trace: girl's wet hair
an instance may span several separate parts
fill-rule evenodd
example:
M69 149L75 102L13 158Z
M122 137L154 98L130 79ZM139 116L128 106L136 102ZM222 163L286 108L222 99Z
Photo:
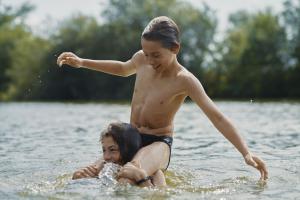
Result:
M180 43L179 34L180 32L178 27L175 22L171 19L165 16L159 16L161 17L157 17L150 21L151 22L147 25L142 34L142 38L151 41L157 41L161 42L162 46L168 49L170 49L174 47L178 47Z
M114 122L114 123L109 124L108 128L104 130L101 134L100 141L105 137L112 137L114 141L118 144L121 157L121 164L126 164L126 163L131 161L140 148L141 148L142 144L140 133L139 134L138 130L131 125L127 123L118 122Z

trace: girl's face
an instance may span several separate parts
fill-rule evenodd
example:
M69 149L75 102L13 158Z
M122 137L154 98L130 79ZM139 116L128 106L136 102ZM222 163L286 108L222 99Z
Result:
M103 153L103 157L106 162L112 162L118 164L122 163L121 162L121 157L118 144L115 142L111 136L106 136L108 137L103 137L101 143L102 143Z
M147 59L148 63L152 66L155 71L159 72L163 71L169 67L174 61L175 58L176 60L177 49L171 50L166 48L162 46L161 42L157 41L152 41L144 39L142 39L141 42L142 49Z

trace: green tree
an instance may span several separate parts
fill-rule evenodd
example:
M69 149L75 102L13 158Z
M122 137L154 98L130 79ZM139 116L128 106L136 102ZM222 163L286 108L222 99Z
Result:
M171 17L178 25L181 30L181 46L182 48L178 57L180 62L199 78L201 78L203 70L203 64L205 57L211 53L208 47L213 41L216 29L217 21L214 13L207 5L203 4L201 8L196 8L189 3L177 0L148 0L144 1L136 0L110 0L108 7L103 14L104 18L109 25L113 33L114 42L114 46L120 46L124 52L120 52L121 54L129 56L140 48L140 37L143 30L150 20L158 16L165 15ZM134 48L130 48L128 44L135 44ZM131 49L126 53L127 48Z
M5 92L8 88L11 79L7 73L7 71L12 65L14 59L14 55L12 55L12 51L17 48L19 40L27 36L27 28L23 23L26 16L33 8L33 6L29 4L24 4L16 8L12 8L11 6L5 5L0 0L0 99L6 98Z
M287 91L289 97L295 97L300 98L300 86L299 82L300 78L300 1L298 0L297 2L289 0L284 3L284 10L282 14L283 19L285 23L284 22L286 32L288 36L288 54L286 57L286 66L288 71L287 76L287 86L288 84Z
M109 99L107 93L108 89L107 82L109 75L107 75L84 69L77 69L66 67L59 68L56 63L57 56L62 52L67 51L73 52L82 57L86 57L94 59L101 59L102 56L111 49L115 49L110 46L105 46L107 39L109 42L109 37L104 37L103 34L105 31L97 22L94 18L85 16L78 14L64 21L61 25L57 33L50 38L52 42L52 46L44 60L44 70L41 77L44 83L40 92L39 98L44 99L58 100L61 99L69 100L76 99ZM110 54L107 58L108 59L112 58Z
M151 19L160 15L167 15L174 19L178 24L182 31L182 50L179 56L180 61L200 78L204 57L209 53L208 46L212 41L216 25L216 21L212 11L208 7L204 7L200 10L193 7L189 4L176 0L156 0L152 1L126 0L110 0L106 9L102 14L103 24L98 24L94 18L78 15L67 20L61 26L58 32L50 38L54 46L49 53L45 61L45 71L42 77L45 83L40 97L44 99L128 99L131 97L134 83L134 76L127 78L113 76L82 69L64 68L58 68L55 63L55 59L54 55L64 51L72 51L76 53L80 56L95 59L110 59L126 61L131 58L134 53L140 49L140 40L141 34L144 28Z
M222 80L226 86L223 90L223 94L229 95L233 97L256 98L269 97L267 98L281 97L285 95L284 84L285 77L283 76L284 70L284 65L281 51L284 46L286 39L285 33L283 27L280 25L278 16L273 15L269 9L264 12L260 12L253 14L248 14L244 12L238 12L230 16L231 27L226 35L223 49L222 62L223 71L226 78Z
M36 37L29 33L23 37L18 40L18 47L13 49L11 52L13 59L11 66L7 71L7 74L11 81L8 86L6 93L6 97L9 99L20 100L27 100L36 99L39 95L41 88L44 84L41 78L41 72L44 70L42 61L43 61L45 56L48 51L50 44L46 40Z

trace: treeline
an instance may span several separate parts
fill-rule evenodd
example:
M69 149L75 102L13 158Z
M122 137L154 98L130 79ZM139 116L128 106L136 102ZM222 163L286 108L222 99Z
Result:
M30 28L23 23L28 13L32 12L33 6L25 4L17 8L13 8L0 2L0 100L125 100L131 98L135 76L122 78L88 70L65 67L59 68L56 64L56 58L62 51L73 51L81 57L96 59L110 59L126 61L140 48L140 36L144 28L152 18L161 15L167 15L174 19L180 27L182 47L178 57L180 62L200 80L211 97L230 98L300 98L300 0L297 4L290 0L284 2L284 12L275 14L269 9L255 13L240 12L234 13L230 16L230 23L222 41L215 41L217 28L217 19L214 11L205 4L200 8L196 8L191 4L177 0L153 0L149 1L131 0L108 0L107 8L101 13L101 24L96 18L78 14L67 19L55 30L51 30L51 34L45 38L35 35Z

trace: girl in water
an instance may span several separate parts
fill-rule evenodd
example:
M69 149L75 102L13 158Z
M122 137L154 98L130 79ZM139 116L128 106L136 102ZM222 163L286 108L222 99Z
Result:
M107 181L115 181L111 179L114 178L116 183L117 181L122 183L122 178L118 178L118 172L122 165L125 167L121 168L127 172L125 173L130 173L132 177L131 184L135 185L144 186L165 186L166 184L163 172L159 170L152 176L148 176L144 170L140 168L139 164L135 162L130 162L134 156L141 147L142 142L141 137L137 129L126 123L116 122L111 124L101 133L100 140L102 145L103 155L103 159L94 164L77 171L73 175L73 179L85 178L94 177L98 177L102 179L106 178Z

